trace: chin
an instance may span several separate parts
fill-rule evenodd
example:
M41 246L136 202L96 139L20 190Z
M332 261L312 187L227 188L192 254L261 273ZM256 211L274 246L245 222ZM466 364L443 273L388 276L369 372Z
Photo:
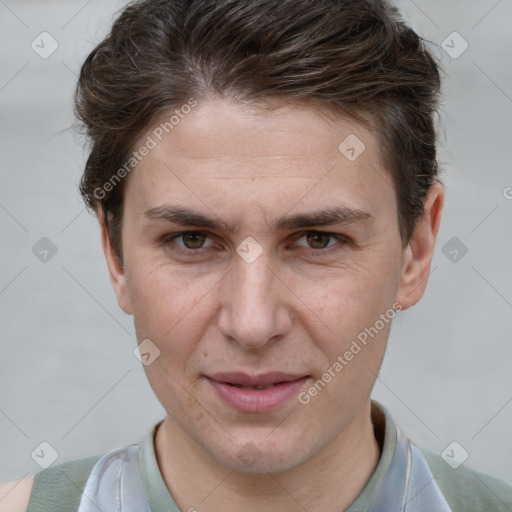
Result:
M277 473L290 470L304 462L307 457L304 451L304 447L297 439L294 443L290 436L285 439L276 439L271 443L267 440L256 441L256 440L239 443L235 448L233 445L225 448L219 447L222 453L210 453L217 462L230 469L237 472L257 474L260 473Z
M223 461L223 464L233 471L250 474L258 474L269 473L274 474L288 471L299 465L303 460L296 453L292 454L282 454L268 453L260 453L256 456L250 456L246 451L242 453L236 454L228 461Z

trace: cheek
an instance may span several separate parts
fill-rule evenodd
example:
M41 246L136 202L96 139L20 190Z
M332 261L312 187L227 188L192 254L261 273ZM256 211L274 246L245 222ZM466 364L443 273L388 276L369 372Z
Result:
M133 306L135 327L138 341L149 338L158 346L163 356L172 360L174 364L187 358L201 338L206 327L213 313L211 309L211 298L207 292L213 293L216 280L212 276L201 279L192 279L183 271L164 264L152 266L142 262L127 271L127 281L129 292Z
M187 418L191 421L199 421L201 413L193 399L193 388L197 371L197 347L203 336L211 314L207 309L208 301L203 297L207 288L205 283L201 286L193 280L184 278L183 273L162 265L152 269L143 265L129 275L130 289L133 303L135 328L138 340L150 339L159 349L159 356L149 365L144 367L148 382L166 410L179 417ZM183 382L187 382L187 393L183 392Z
M316 386L306 391L305 400L321 395L318 399L314 398L317 407L330 407L337 403L342 411L347 407L356 407L372 388L384 357L392 320L396 313L393 307L396 288L394 271L385 265L379 267L377 259L382 263L383 258L374 258L371 263L360 262L341 272L331 279L321 280L322 286L314 286L310 283L303 288L309 299L303 301L311 307L311 312L303 308L303 317L300 321L308 326L309 335L315 344L321 363L316 368ZM381 315L386 315L383 321Z
M319 410L336 408L341 413L336 418L336 430L350 415L348 411L355 411L362 401L371 392L384 357L392 320L396 313L393 309L393 297L387 286L380 286L371 279L350 279L346 278L330 284L328 288L318 292L310 297L312 304L318 304L313 313L305 313L309 319L309 335L313 340L318 351L320 364L316 366L315 380L302 396L302 403L311 403Z
M371 264L365 265L361 263L332 274L328 279L327 277L317 280L302 280L296 281L297 296L307 307L302 307L303 314L310 318L310 325L315 325L329 333L328 339L336 338L346 342L356 336L361 330L372 325L393 305L398 283L397 273L388 269L378 268Z

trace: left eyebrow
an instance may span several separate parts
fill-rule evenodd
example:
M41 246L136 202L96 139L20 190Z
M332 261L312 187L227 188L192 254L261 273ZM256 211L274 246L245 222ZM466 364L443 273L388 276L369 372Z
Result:
M281 231L305 228L316 226L323 226L340 224L363 223L372 223L375 219L369 212L345 206L339 206L314 212L301 213L281 218L271 227L271 231ZM194 211L184 207L168 205L162 205L150 209L144 212L144 217L156 220L161 220L186 226L193 226L215 230L223 230L234 234L234 229L224 222L207 216L200 212Z
M323 226L339 224L362 223L369 223L373 222L374 218L370 213L359 209L350 208L346 206L340 206L309 213L301 213L286 217L277 221L272 230L285 230L305 228L315 226Z

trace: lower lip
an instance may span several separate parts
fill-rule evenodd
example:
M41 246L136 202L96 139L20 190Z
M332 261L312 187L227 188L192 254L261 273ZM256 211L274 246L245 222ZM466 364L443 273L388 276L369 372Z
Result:
M292 397L296 396L308 377L304 377L293 381L281 383L266 389L250 389L233 386L229 384L216 381L209 378L207 379L226 404L239 411L244 412L264 412L276 409Z

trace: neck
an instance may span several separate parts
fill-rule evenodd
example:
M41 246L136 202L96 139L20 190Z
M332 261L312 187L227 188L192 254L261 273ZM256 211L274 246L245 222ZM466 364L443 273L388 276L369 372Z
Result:
M361 492L377 466L380 455L380 448L375 436L371 414L371 403L369 399L360 409L350 424L318 453L300 465L284 472L256 474L233 471L215 461L198 445L168 416L158 429L155 438L155 451L163 479L177 504L181 510L197 510L201 512L211 512L220 510L231 512L242 510L252 512L264 510L270 512L278 511L313 510L320 511L346 510Z

